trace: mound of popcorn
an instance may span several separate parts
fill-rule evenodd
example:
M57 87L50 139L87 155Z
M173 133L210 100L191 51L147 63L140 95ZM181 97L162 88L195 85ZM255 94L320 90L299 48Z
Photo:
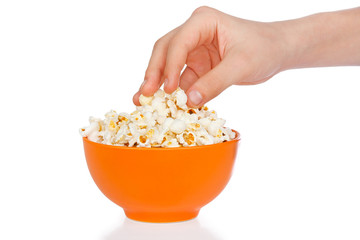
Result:
M224 126L225 120L217 117L216 111L210 111L206 106L198 108L188 108L186 104L187 100L187 96L183 90L179 88L171 94L166 93L160 89L152 96L148 97L141 95L139 99L141 106L138 106L135 111L130 114L126 113L118 113L112 110L105 114L105 119L90 117L90 126L80 129L80 133L83 137L87 137L91 141L109 145L135 147L184 147L206 145L219 143L231 140L235 138L235 134L231 129Z

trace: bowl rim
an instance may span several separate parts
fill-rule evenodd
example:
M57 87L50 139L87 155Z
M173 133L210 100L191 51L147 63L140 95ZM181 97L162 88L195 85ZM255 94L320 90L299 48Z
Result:
M213 144L197 146L179 147L132 147L120 146L104 144L91 141L86 137L82 137L84 142L87 142L91 144L97 145L101 145L101 146L106 148L123 149L139 151L166 151L187 150L203 148L207 148L223 144L228 144L234 142L240 142L241 138L240 139L240 134L237 130L231 129L235 134L235 138L229 141Z

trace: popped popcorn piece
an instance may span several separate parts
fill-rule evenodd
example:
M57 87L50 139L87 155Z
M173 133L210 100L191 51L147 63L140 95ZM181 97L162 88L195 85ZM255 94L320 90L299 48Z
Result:
M140 135L137 140L138 146L141 147L151 147L150 142L150 138L146 135Z
M165 97L165 92L163 90L159 89L154 95L155 98L162 99Z
M195 146L196 144L196 140L195 133L191 132L187 132L189 131L185 132L181 133L183 134L178 135L178 137L179 143L180 143L184 146Z
M184 110L188 109L187 104L186 106L187 98L187 97L184 91L182 91L179 87L173 94L174 99L175 97L175 102L178 107Z
M204 128L208 128L211 123L211 120L210 119L206 117L206 118L199 119L199 122Z
M184 111L182 110L178 110L176 114L176 118L175 116L176 119L181 119L183 117L184 113Z
M143 95L140 95L139 100L139 101L142 106L149 105L152 101L154 97L153 96L147 97Z
M104 121L100 119L92 117L89 118L90 126L83 128L80 129L80 135L84 137L86 137L91 141L98 142L103 140L102 132L101 131L106 128L104 126Z
M213 136L215 136L219 134L219 131L221 131L221 127L222 129L225 122L226 121L222 119L218 119L214 121L213 121L208 125L207 129L209 133Z
M182 133L186 128L186 125L184 121L177 119L175 119L170 126L170 130L175 133L178 134Z
M139 99L141 106L136 107L136 110L130 114L125 113L121 113L111 110L105 114L105 120L89 117L90 126L80 129L81 136L86 137L91 141L109 145L135 147L182 147L206 145L218 143L231 140L235 138L235 134L230 128L224 127L225 120L217 117L216 111L210 111L206 106L198 108L188 108L186 104L187 97L184 91L179 88L171 94L166 93L160 89L152 96L148 97L141 95Z
M176 118L177 111L177 107L173 101L169 100L167 102L167 106L168 106L172 117L175 118Z
M172 118L168 117L168 119L167 117L163 123L162 128L163 129L166 131L168 131L170 127L175 120Z
M164 147L180 147L180 146L176 138L171 139L173 140L166 141L161 145Z
M158 116L156 119L156 120L161 126L163 124L167 117L165 116Z
M156 111L158 115L163 117L167 117L170 111L170 109L168 109L166 103L165 104L165 99L161 98L156 98L152 101L152 105L151 105L154 110L156 110Z

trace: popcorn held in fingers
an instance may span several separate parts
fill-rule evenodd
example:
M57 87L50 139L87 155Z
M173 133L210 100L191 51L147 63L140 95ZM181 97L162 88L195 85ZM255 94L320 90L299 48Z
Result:
M100 119L92 117L89 118L90 126L80 129L81 136L86 137L91 141L109 145L133 147L185 147L207 145L229 141L235 138L235 133L229 128L225 127L225 120L217 117L216 111L210 111L206 106L198 108L188 108L186 104L187 97L184 91L179 88L171 94L166 94L163 90L159 89L154 95L147 97L142 95L138 98L141 106L137 107L135 111L130 114L124 113L118 113L112 110L105 114L105 119Z
M143 95L140 95L139 100L140 104L144 106L145 105L150 105L154 97L153 96L147 97Z

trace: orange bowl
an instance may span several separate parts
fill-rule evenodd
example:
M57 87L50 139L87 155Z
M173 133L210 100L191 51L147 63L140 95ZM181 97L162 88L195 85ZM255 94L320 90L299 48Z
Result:
M237 137L233 140L217 144L191 147L167 148L144 148L113 146L97 143L83 138L84 147L87 164L93 179L102 193L112 201L123 208L126 215L130 219L147 222L172 222L188 220L196 217L202 207L214 199L224 188L229 181L235 160L239 141L239 133L235 131Z

